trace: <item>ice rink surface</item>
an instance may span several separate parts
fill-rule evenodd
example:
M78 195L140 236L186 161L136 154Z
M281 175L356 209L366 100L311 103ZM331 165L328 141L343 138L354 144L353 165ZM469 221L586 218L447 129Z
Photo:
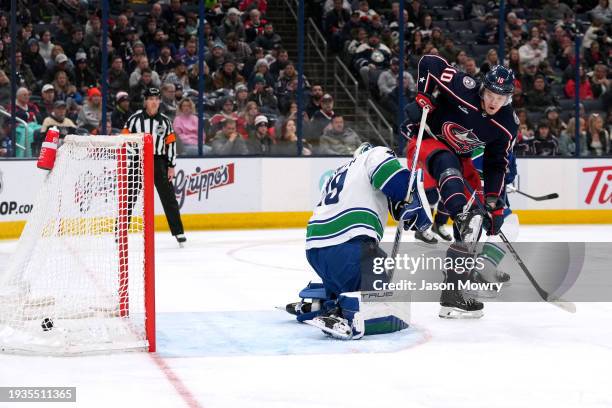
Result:
M412 305L412 327L390 335L370 336L358 341L344 342L330 339L314 328L296 323L291 316L274 308L297 299L297 292L315 277L304 256L304 230L255 230L247 231L188 232L188 247L179 250L169 233L156 234L158 353L122 353L109 355L65 358L0 355L0 386L77 386L77 403L50 405L74 407L264 407L268 408L363 407L517 408L612 407L612 303L579 303L576 314L570 314L545 303L487 303L482 320L444 320L437 317L438 303L417 303ZM519 241L612 241L611 226L521 226ZM16 241L0 241L0 271L16 247ZM39 407L45 404L0 404L0 407ZM387 229L384 240L392 240L393 229Z

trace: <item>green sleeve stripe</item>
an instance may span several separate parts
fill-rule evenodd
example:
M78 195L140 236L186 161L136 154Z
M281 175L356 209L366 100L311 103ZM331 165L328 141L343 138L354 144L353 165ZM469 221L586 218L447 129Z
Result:
M403 169L397 158L386 163L377 169L375 173L372 176L372 184L376 189L381 189L384 185L397 171Z
M357 210L346 213L337 218L325 223L309 224L307 228L307 239L313 237L323 237L336 234L352 226L361 225L367 225L373 228L381 239L384 231L378 216L370 212Z

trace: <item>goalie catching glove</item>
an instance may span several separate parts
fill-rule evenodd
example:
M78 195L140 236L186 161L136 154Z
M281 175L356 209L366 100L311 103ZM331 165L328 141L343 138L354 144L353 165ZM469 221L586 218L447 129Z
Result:
M408 196L408 201L396 201L388 200L389 210L395 220L399 222L403 222L403 226L404 230L425 231L431 227L433 219L423 184L423 176L422 169L418 169L415 178L415 183Z

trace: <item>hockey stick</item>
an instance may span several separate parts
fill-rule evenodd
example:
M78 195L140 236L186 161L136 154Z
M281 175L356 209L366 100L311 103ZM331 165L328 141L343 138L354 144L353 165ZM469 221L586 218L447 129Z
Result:
M511 186L508 186L508 192L516 192L533 200L538 201L542 201L559 198L559 196L557 193L553 193L541 196L533 196L523 192Z
M536 290L542 299L568 312L573 313L577 312L575 304L557 297L555 298L540 286L507 238L501 229L499 233L502 240L508 247L515 260L529 280L532 285ZM488 214L480 200L475 200L480 210L484 212L484 214ZM475 194L472 188L464 179L464 184L470 193Z
M429 112L429 108L423 107L417 138L414 155L413 156L411 172L409 180L407 193L405 201L409 201L413 184L415 182L417 161L422 141L423 135L425 129L427 116ZM403 231L403 222L399 221L398 222L391 254L391 259L395 259L399 250L399 247ZM390 282L393 278L395 267L395 262L393 268L386 273Z

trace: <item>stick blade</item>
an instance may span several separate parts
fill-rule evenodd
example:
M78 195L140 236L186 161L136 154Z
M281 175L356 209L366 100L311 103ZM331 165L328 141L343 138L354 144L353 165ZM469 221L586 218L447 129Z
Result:
M572 302L567 301L560 298L556 298L548 297L550 298L546 299L548 302L570 313L576 313L576 307L574 303Z

